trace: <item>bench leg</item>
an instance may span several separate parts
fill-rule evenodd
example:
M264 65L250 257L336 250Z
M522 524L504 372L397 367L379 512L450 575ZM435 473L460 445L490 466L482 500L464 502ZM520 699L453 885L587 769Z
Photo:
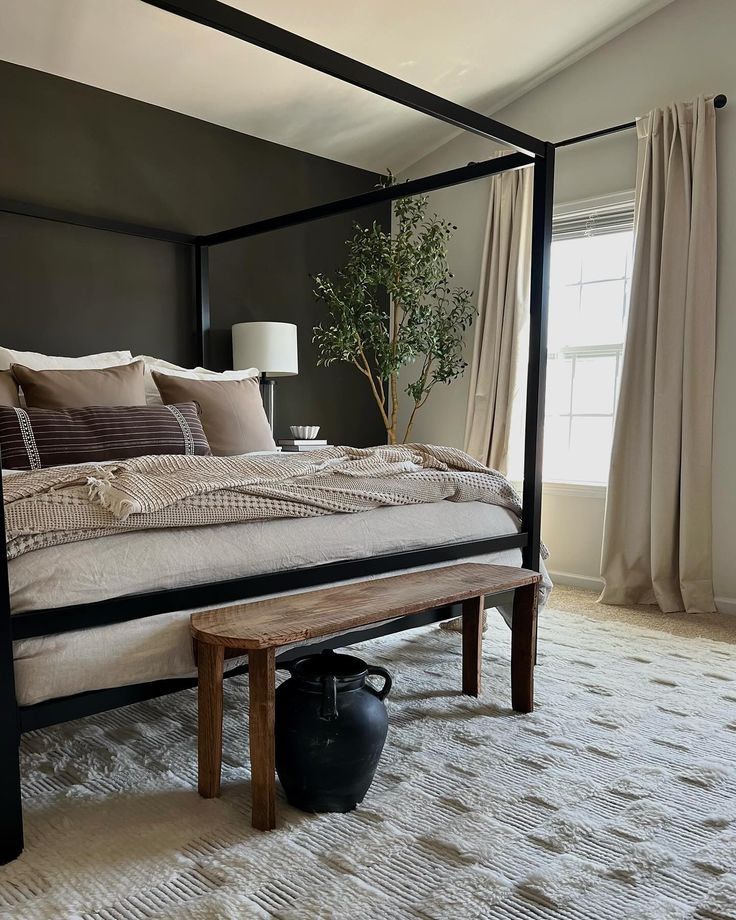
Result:
M462 692L466 695L478 697L481 691L483 615L484 615L484 596L464 600L462 607Z
M199 642L197 651L198 669L198 742L199 794L205 798L214 798L220 795L223 730L223 687L224 647Z
M261 830L272 830L275 826L275 649L249 650L249 681L250 697L249 720L252 801L252 827Z
M536 583L517 588L514 596L512 626L511 673L512 707L515 711L527 713L533 711L534 687L534 668L536 653L538 586Z

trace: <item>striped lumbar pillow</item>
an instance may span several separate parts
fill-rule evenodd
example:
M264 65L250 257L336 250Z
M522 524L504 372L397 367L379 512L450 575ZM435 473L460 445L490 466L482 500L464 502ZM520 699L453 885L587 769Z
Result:
M76 463L97 462L157 454L211 455L211 451L199 419L195 402L164 406L91 407L67 409L47 409L8 407L0 406L0 446L3 467L7 469L31 469Z

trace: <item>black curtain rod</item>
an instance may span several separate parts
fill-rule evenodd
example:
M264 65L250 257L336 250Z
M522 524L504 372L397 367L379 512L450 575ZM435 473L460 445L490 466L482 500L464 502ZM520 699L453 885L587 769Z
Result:
M577 136L573 137L554 143L555 148L565 147L631 129L636 128L636 121L622 124ZM723 94L718 94L713 98L714 108L719 109L725 107L727 103L727 96Z

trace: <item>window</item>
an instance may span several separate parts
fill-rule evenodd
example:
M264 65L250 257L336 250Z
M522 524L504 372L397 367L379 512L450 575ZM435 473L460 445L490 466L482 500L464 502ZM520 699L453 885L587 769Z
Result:
M633 203L627 195L627 200L587 209L577 208L556 216L553 224L544 456L544 480L606 484L610 462L614 416L619 384L626 325L631 273L633 233Z

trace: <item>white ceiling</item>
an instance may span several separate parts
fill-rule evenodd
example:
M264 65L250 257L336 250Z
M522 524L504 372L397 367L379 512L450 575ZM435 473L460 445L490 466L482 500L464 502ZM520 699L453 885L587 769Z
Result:
M400 171L457 133L454 129L231 38L152 7L140 0L0 0L0 58L174 110L243 132L368 169ZM230 0L230 4L467 106L490 113L672 0L447 0Z

